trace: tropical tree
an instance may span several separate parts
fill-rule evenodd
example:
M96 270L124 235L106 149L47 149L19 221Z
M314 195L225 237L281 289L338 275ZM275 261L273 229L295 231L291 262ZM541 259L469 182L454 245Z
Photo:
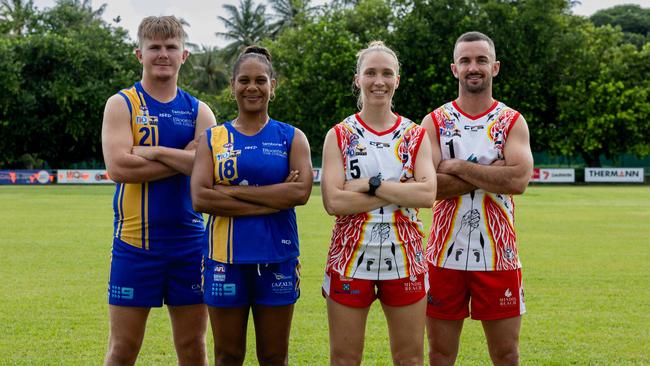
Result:
M600 166L602 156L615 161L620 154L631 152L642 158L650 154L650 136L647 132L650 128L650 84L645 77L638 75L648 75L650 70L647 61L650 54L650 45L646 45L640 52L635 46L622 42L623 36L621 31L611 26L595 27L591 22L582 22L571 27L573 31L566 45L565 53L572 63L557 71L562 75L563 82L555 87L558 104L558 114L554 128L549 129L551 150L563 156L581 156L588 166Z
M608 24L614 26L620 26L624 34L624 41L634 44L640 49L646 42L650 41L650 8L644 8L635 4L624 4L605 9L599 10L589 18L595 25L600 26Z
M229 17L217 16L226 28L226 32L216 32L215 35L233 41L224 48L224 53L227 60L233 60L243 48L250 45L257 44L262 40L269 37L269 29L267 25L267 17L265 13L266 9L264 5L260 4L255 5L254 0L240 0L238 8L229 4L223 5L223 9L228 13Z
M33 4L33 0L22 1L24 0L0 0L0 29L4 33L8 33L15 36L19 36L23 35L30 21L33 20L36 13Z
M219 93L222 89L228 85L228 76L227 65L223 59L223 55L217 47L202 45L200 49L197 53L191 55L193 74L193 78L190 82L191 87L205 93L214 94Z
M310 0L268 0L275 14L274 16L275 22L269 26L273 38L274 38L285 29L294 27L306 20L306 18L310 13L316 9L316 7L310 7Z
M132 52L134 45L129 41L126 31L120 28L113 28L100 19L84 22L79 21L90 13L87 8L66 2L60 2L54 7L40 14L42 27L48 31L17 38L0 38L0 80L4 93L0 101L0 166L11 167L22 167L44 159L53 168L70 166L78 162L102 162L100 137L102 112L107 98L136 80L140 70L138 63Z

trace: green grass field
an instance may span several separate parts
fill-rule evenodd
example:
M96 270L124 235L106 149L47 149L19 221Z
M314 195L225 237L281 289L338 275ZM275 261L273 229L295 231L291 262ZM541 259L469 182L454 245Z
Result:
M517 221L528 314L524 316L521 340L521 360L523 365L650 365L650 186L579 186L549 187L533 186L517 201ZM111 187L60 186L38 187L0 187L0 365L88 365L101 363L107 346L108 312L106 297L112 229ZM291 339L290 365L327 365L328 341L325 303L319 292L333 219L323 211L318 188L307 205L298 209L303 268L302 295L296 307ZM138 365L173 365L175 361L168 316L163 308L152 311ZM379 304L374 304L368 321L364 365L390 365L390 358L386 327ZM466 321L458 365L484 365L490 363L479 322ZM254 339L250 330L246 365L255 365ZM428 229L431 216L430 210L422 210L421 217Z

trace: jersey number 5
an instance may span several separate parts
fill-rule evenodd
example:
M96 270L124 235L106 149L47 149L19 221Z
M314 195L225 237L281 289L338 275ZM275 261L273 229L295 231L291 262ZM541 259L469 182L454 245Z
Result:
M351 178L356 179L360 178L361 175L360 168L358 165L358 159L353 159L349 161Z

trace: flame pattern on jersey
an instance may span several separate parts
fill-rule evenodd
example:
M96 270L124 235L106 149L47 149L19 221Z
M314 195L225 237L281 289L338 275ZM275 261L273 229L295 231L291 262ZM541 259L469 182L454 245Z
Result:
M351 278L382 280L402 278L426 272L426 260L422 245L423 232L421 221L417 218L418 210L391 204L369 212L353 215L337 216L328 255L326 271L332 271ZM414 169L418 151L425 134L425 130L406 118L399 117L393 127L386 131L380 132L374 131L365 124L358 115L352 115L334 127L344 166L346 180L371 177L381 173L382 179L398 182L402 182L414 177Z
M518 268L518 252L516 246L516 236L513 225L508 216L501 206L494 201L490 195L485 195L483 205L484 214L487 219L488 224L487 228L492 249L494 253L492 267L502 270L512 270ZM494 250L498 247L503 250Z
M451 241L451 237L454 228L453 224L460 204L461 197L454 197L454 198L438 201L434 207L432 227L432 231L427 244L427 261L433 263L437 260L437 265L441 267L444 256L439 254L448 249L453 250L453 244Z
M434 205L433 220L427 247L427 261L435 266L453 269L481 271L508 270L521 268L516 245L516 235L514 229L514 201L511 195L494 194L481 189L477 189L461 196L439 201ZM455 102L448 103L433 111L431 115L438 132L437 136L441 151L442 159L461 159L480 164L488 165L504 158L503 154L508 134L520 116L519 112L508 107L502 103L495 101L487 111L477 116L471 116L461 110Z

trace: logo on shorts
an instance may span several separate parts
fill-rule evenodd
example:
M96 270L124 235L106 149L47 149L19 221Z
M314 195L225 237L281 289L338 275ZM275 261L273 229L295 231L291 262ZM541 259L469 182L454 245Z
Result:
M192 284L191 287L192 292L199 294L203 293L202 292L201 284Z
M273 274L276 280L278 281L288 278L288 276L285 276L285 275L281 273L277 273L273 272Z
M349 283L343 283L342 286L342 290L348 292L349 292L351 288Z
M214 271L216 273L226 273L226 269L225 265L219 264L215 266Z
M271 285L272 292L276 294L287 294L295 291L295 288L292 280L279 280L274 282ZM285 277L283 278L287 278L289 277Z
M236 294L236 284L232 283L213 283L211 289L211 295L219 297L224 296L235 296Z
M119 286L109 285L108 293L110 298L122 300L130 300L134 299L134 289L130 287L121 287Z
M213 276L213 280L216 282L225 282L226 278L226 275L224 274L214 274Z
M512 294L511 289L507 288L504 293L503 297L499 298L499 305L502 307L510 307L515 306L517 305L517 301L516 297L513 297Z
M404 282L404 292L407 293L412 293L423 292L424 290L423 283L418 281L417 280L417 276L410 276L410 281L412 282Z

